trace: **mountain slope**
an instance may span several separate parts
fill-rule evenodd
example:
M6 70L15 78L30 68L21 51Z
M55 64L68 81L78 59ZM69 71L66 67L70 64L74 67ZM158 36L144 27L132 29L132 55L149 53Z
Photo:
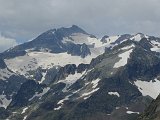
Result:
M160 112L159 108L160 102L160 96L158 96L156 100L152 101L152 102L149 106L145 111L137 120L159 120L160 118Z

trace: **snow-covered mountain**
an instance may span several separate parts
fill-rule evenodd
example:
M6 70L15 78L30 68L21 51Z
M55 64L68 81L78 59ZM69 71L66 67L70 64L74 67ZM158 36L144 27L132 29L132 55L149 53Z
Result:
M141 34L133 35L125 35L117 36L103 37L102 39L98 39L94 36L87 33L83 30L77 26L73 25L72 27L68 28L63 28L50 30L40 35L35 39L29 42L17 46L2 53L2 58L4 58L7 65L10 69L16 73L23 75L24 75L29 78L33 76L30 71L35 71L39 68L45 69L49 69L53 67L54 66L64 66L68 64L74 64L79 65L80 63L89 64L93 58L97 57L99 55L103 54L107 48L112 48L117 45L129 39L131 39L137 41L144 37L148 37L146 36ZM155 49L157 48L152 48Z
M93 35L89 34L74 24L71 28L66 28L52 29L43 33L33 40L14 47L0 54L0 91L1 107L4 107L0 111L5 114L0 115L1 119L18 120L16 119L25 120L52 120L50 119L59 120L133 120L147 107L150 102L158 96L160 83L159 79L160 71L160 38L159 38L138 33L134 35L127 34L114 36L105 36L101 38L97 38Z

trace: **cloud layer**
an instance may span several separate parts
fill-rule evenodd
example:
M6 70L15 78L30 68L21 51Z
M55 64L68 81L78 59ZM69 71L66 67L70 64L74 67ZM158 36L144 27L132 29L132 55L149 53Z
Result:
M133 33L142 32L151 35L155 35L160 36L160 5L160 0L25 0L27 1L21 0L0 0L0 30L4 35L15 38L21 42L28 39L32 38L36 36L42 32L51 28L55 28L63 26L70 26L74 24L78 25L83 28L88 32L96 35L101 36L105 34L110 35L114 34Z
M16 45L17 45L17 43L15 39L7 38L3 36L0 34L0 52L2 52L7 49Z

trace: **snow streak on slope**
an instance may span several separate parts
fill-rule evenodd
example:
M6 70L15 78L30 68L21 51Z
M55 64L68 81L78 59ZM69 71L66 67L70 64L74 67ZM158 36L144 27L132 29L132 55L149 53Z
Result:
M93 85L92 88L95 89L98 85L98 84L101 79L98 78L98 79L92 81L91 84Z
M53 109L55 110L60 110L62 107L64 103L64 101L70 100L69 99L69 97L73 95L72 94L67 96L66 97L58 102L57 105L60 105L56 108Z
M43 83L43 82L45 79L45 77L47 73L47 70L46 72L42 72L42 77L40 82L39 80L39 83Z
M97 78L98 79L93 80L90 82L86 83L86 87L85 85L84 89L82 89L79 91L77 92L80 92L81 95L80 98L87 99L95 92L99 90L98 86L97 88L99 82L100 82L101 79ZM92 85L92 87L89 86Z
M24 114L28 109L28 107L26 107L22 110L21 114Z
M133 44L122 48L120 49L122 50L127 50L132 48L136 46Z
M121 59L116 63L115 64L113 68L118 68L127 64L127 60L129 59L131 52L132 54L133 49L131 49L123 53L118 55Z
M30 101L37 97L40 99L42 98L42 96L46 94L50 89L49 87L45 88L44 88L42 92L43 93L40 93L36 92L34 96L28 100Z
M130 114L141 114L138 112L128 111L125 113Z
M59 80L58 83L61 83L59 82L63 83L67 84L66 85L64 89L63 88L63 92L67 92L67 89L79 79L84 75L85 71L82 73L77 73L68 75L64 80Z
M22 119L25 120L27 119L27 116L26 116Z
M142 81L138 80L133 83L138 87L139 90L142 94L144 96L148 95L153 98L156 99L160 92L160 81L156 79L153 81L148 82L146 81Z
M98 88L93 89L92 91L83 93L80 97L84 97L84 99L88 99L91 95L92 94L100 89Z

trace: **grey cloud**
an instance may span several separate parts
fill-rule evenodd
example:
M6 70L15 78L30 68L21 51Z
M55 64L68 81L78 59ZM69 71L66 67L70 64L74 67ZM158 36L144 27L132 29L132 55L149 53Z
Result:
M63 26L67 27L73 24L78 25L83 28L88 32L96 35L101 36L105 34L110 35L117 34L142 32L146 34L159 36L160 26L160 13L159 15L160 9L160 0L0 0L0 30L4 35L18 39L21 43L23 39L24 40L30 39L36 36L42 32L51 28L55 28Z

